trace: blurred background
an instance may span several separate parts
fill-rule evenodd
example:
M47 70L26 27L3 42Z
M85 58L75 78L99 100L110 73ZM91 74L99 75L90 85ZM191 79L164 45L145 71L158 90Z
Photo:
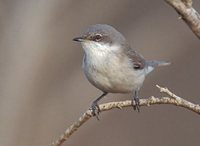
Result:
M122 33L130 43L132 47L140 53L148 60L154 59L171 61L173 65L166 67L158 68L147 77L141 90L139 96L143 98L147 98L152 95L159 97L163 96L155 86L157 84L161 86L167 87L176 94L192 102L200 104L199 88L200 84L200 41L182 20L178 20L178 16L174 9L169 6L164 0L156 0L152 1L144 0L109 0L94 1L90 0L75 1L71 0L0 0L0 118L0 145L5 146L43 146L48 145L64 132L64 130L77 120L79 116L89 108L93 100L99 96L101 92L90 84L85 77L81 68L84 52L79 43L71 41L73 38L81 35L89 26L99 23L112 25ZM131 108L117 109L106 112L100 113L100 122L93 117L68 139L63 145L66 146L91 145L100 146L104 145L127 146L179 146L198 145L200 142L199 136L200 130L200 119L199 115L183 108L170 105L156 105L149 107L142 107L140 114ZM130 94L109 94L100 103L131 99ZM200 12L200 0L194 0L193 6Z

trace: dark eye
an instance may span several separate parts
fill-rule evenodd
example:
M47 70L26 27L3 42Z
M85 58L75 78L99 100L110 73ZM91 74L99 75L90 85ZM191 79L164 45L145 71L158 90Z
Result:
M102 39L102 35L98 34L94 36L93 40L98 42L99 41Z
M140 64L134 64L134 69L136 69L136 70L141 68Z

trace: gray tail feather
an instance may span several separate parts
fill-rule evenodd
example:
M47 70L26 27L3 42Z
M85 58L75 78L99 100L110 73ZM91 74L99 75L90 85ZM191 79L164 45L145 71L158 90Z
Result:
M166 66L172 64L170 62L166 61L161 61L153 60L151 61L147 61L147 65L150 66L154 67L161 66Z

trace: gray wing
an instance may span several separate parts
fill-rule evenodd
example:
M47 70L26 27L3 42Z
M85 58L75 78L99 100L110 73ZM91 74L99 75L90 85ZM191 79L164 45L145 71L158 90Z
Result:
M143 69L145 67L146 63L146 62L142 55L141 55L134 50L130 47L126 47L129 48L125 51L127 56L128 56L133 63L134 64L133 68L139 70Z

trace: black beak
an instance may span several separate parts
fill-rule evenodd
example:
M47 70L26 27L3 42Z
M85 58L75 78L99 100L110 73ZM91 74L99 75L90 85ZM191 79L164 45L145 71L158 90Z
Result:
M84 40L83 37L77 37L73 39L73 41L82 42Z

